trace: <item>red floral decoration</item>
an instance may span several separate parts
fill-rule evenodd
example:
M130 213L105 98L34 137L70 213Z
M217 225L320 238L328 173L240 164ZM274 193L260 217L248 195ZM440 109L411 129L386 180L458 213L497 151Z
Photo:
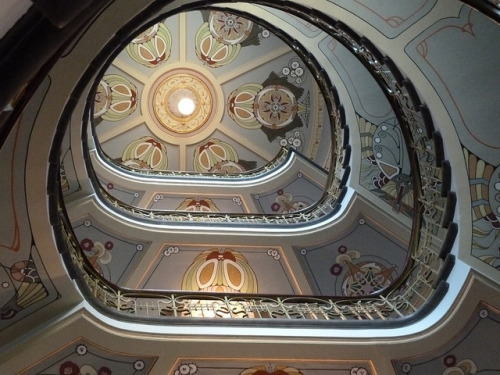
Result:
M80 369L78 365L73 362L69 361L67 361L60 365L59 374L62 375L79 375L80 371Z

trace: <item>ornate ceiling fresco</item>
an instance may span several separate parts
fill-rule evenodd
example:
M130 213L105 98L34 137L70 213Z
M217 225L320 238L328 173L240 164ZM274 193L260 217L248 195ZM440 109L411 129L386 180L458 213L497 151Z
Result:
M286 44L266 28L239 15L223 11L209 10L180 13L160 21L135 37L113 61L97 87L94 111L95 132L103 152L113 160L135 169L190 171L206 173L238 173L261 167L276 157L282 146L291 146L322 167L328 168L329 143L320 148L321 139L329 137L329 122L324 110L324 102L312 74L298 55ZM178 106L181 99L192 102L193 108L186 114L181 113Z
M126 4L112 0L67 46L62 57L38 84L24 110L11 112L16 119L1 146L0 212L0 374L262 375L499 374L500 364L494 350L498 345L500 216L497 106L500 50L495 47L500 36L498 21L458 0L373 1L323 0L308 5L285 1L272 6L234 2L200 10L187 10L190 2L135 1ZM336 90L352 154L339 155L351 172L343 175L330 164L336 152L327 102L315 71L297 46L304 46ZM267 226L250 221L270 217L299 217L322 198L332 170L349 189L339 209L320 213L313 223ZM79 288L79 268L68 266L70 261L85 263L106 285L148 293L163 293L160 299L143 301L131 295L116 300L117 314L87 302L113 288ZM419 189L447 203L442 174L454 171L449 188L457 193L456 214L443 225L446 207L426 205ZM289 315L284 299L329 297L339 302L327 314L304 305ZM381 295L390 289L412 298L397 300L392 312L362 307L363 297ZM249 297L236 309L208 310L200 292ZM394 78L402 92L387 93L367 62L383 70L393 64L402 76ZM427 143L409 142L403 123L414 114L418 121L427 116L426 129L411 129L435 137ZM418 233L440 245L426 253L428 243L412 249L412 224L424 216ZM231 226L191 221L193 213L222 218L247 218ZM252 310L246 303L257 295L274 303L277 309L267 315L262 306ZM101 68L94 57L116 40L120 47ZM179 310L162 308L180 292L192 297ZM432 178L415 176L412 163L421 155ZM436 140L441 139L448 169L434 164ZM52 208L59 184L47 170L54 169L60 180L64 201ZM419 111L400 113L395 102L416 102ZM414 304L422 306L423 315L394 316ZM343 306L356 310L343 327ZM181 219L160 221L163 211ZM307 314L330 318L306 321ZM446 278L449 291L435 285ZM82 251L76 255L68 250L68 243ZM344 40L362 48L354 52ZM140 314L127 309L136 302ZM129 213L119 209L120 203L131 208ZM367 59L365 45L375 53ZM436 301L426 298L437 289Z
M158 211L167 210L236 213L287 214L302 210L316 203L322 195L332 152L331 125L314 75L292 48L266 28L235 13L205 10L179 13L155 23L131 39L106 68L96 88L91 131L101 158L94 156L93 163L101 184L107 192L131 205ZM389 228L388 218L379 217L377 226L371 225L373 218L358 217L354 212L369 208L356 207L341 231L312 245L295 243L293 248L259 241L258 246L248 247L233 242L194 246L184 241L165 241L161 235L145 235L133 230L115 230L90 212L83 215L70 210L73 228L84 253L99 274L115 284L142 289L209 291L356 296L372 294L391 285L404 271L408 258L409 227L398 223L399 233ZM356 99L356 120L360 128L361 150L360 185L391 205L395 213L412 217L413 199L409 159L399 122L376 81L347 49L330 36L316 33L315 37L321 36L320 48L331 64L342 67ZM181 181L148 192L135 177L118 178L105 164L112 162L139 173L193 172L232 175L261 168L276 159L284 146L299 152L303 161L277 180L234 190L215 185L207 190L200 182L187 186ZM67 203L72 201L71 181L64 185ZM192 107L184 114L180 101L190 101ZM369 279L370 288L359 285L359 276ZM355 238L370 238L370 244L359 243ZM70 170L65 164L66 152L62 159L66 175ZM308 279L307 286L299 280Z
M212 10L179 13L155 23L133 37L104 70L95 90L91 129L97 150L93 155L93 166L101 184L106 192L130 205L160 212L171 210L189 212L288 214L313 206L323 195L332 152L331 127L324 100L313 74L292 47L264 27L235 13ZM204 291L210 292L303 294L311 288L296 281L303 272L291 268L290 249L263 243L246 246L236 243L215 242L208 246L167 240L159 233L148 237L134 229L128 230L113 228L91 211L82 216L70 209L73 229L83 251L95 270L107 280L117 285L142 289ZM244 179L250 177L246 172L263 173L262 181L225 187L213 184L209 190L200 182L170 184L167 177L151 191L151 184L143 189L140 178L147 174L161 178L163 174L187 172L197 172L199 178L207 174ZM79 193L71 187L80 185L72 166L70 132L66 136L68 151L62 154L63 174L61 179L68 206ZM275 167L288 165L280 178L265 178ZM125 166L129 175L120 179L112 168ZM321 293L330 294L335 290L328 288Z
M113 196L135 206L157 210L170 210L236 213L288 213L308 207L318 201L324 189L332 151L330 120L319 88L310 70L293 49L265 27L240 15L216 10L179 13L161 20L134 37L109 65L96 89L92 131L95 135L97 148L104 154L104 158L136 171L163 173L187 171L209 174L232 175L273 168L268 164L279 160L284 148L291 148L310 164L298 169L285 185L281 183L254 188L245 195L240 188L232 194L205 190L200 187L187 196L182 189L173 187L148 193L136 187L131 189L129 181L110 180L106 172L97 173L103 187ZM187 113L182 113L179 106L182 101L192 106ZM65 190L72 189L68 183Z

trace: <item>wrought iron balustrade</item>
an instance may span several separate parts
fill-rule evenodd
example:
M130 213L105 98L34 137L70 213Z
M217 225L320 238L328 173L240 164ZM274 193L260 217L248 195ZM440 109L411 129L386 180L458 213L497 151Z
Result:
M294 322L321 322L343 326L360 326L369 322L377 322L377 328L391 324L400 324L422 316L435 304L447 289L446 278L455 258L449 254L457 233L457 226L452 221L454 210L454 194L449 191L451 172L444 156L441 138L434 128L431 116L412 85L401 73L392 61L374 48L368 41L334 20L318 13L310 14L307 9L296 6L287 10L313 23L334 37L352 51L368 69L384 91L395 112L402 129L411 159L414 199L414 218L407 267L397 281L377 294L362 298L334 298L318 296L282 296L223 294L137 290L128 290L114 285L101 277L83 254L66 215L61 194L53 197L58 208L54 226L56 236L60 242L60 248L69 260L68 265L82 290L96 307L121 319L144 320L155 322L183 321L193 325L206 319L227 318L223 321L235 324L250 324L256 320L276 323L285 321L288 325ZM327 220L329 208L334 208L347 180L343 178L348 171L345 163L346 146L343 139L335 134L342 135L341 106L330 104L329 108L335 131L332 141L337 147L332 157L333 161L328 186L322 200L310 210L287 215L232 215L173 213L163 214L153 211L132 209L116 200L109 199L112 206L135 217L154 220L207 223L251 223L270 225L287 225L315 220ZM320 81L325 79L323 75L317 75ZM329 82L319 82L324 88Z

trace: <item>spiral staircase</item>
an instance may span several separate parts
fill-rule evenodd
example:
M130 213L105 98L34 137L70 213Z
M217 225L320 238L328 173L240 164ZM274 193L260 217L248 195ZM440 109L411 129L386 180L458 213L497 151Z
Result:
M72 7L63 1L6 1L2 9L0 131L3 179L0 288L0 368L4 374L429 374L500 373L500 363L495 355L499 325L500 167L498 119L498 74L500 5L495 1L422 0L409 2L317 1L310 5L292 1L221 2L217 1L90 1Z

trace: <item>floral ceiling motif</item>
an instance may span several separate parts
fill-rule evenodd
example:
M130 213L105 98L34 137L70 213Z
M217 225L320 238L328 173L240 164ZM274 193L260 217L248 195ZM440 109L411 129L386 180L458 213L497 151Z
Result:
M263 166L274 158L283 146L299 149L305 155L321 165L328 163L330 143L320 142L321 136L330 130L325 124L324 101L312 74L298 55L286 44L263 27L237 14L223 11L192 11L163 20L142 31L132 39L106 70L97 87L94 100L94 124L99 146L110 159L130 164L134 169L195 171L206 173L237 173ZM194 112L186 116L178 112L176 103L186 95L194 104ZM226 155L211 152L220 145ZM217 144L204 152L200 148L210 143ZM146 151L144 142L153 143L157 145ZM242 163L238 154L246 155Z
M243 46L251 44L259 44L257 34L262 31L260 27L249 20L237 15L228 12L216 11L209 12L203 12L203 17L208 20L202 24L196 35L195 47L197 57L211 68L217 68L229 64L235 60Z
M132 142L124 148L121 159L121 163L124 165L134 169L153 170L167 170L168 160L166 146L161 142L149 136L145 136Z
M495 242L498 237L498 217L496 207L496 196L491 200L491 194L499 190L496 179L497 166L495 162L484 160L473 151L466 150L465 154L468 165L474 225L473 232L473 250L478 257L494 267L498 267L498 258L494 256L497 247ZM124 61L120 61L103 79L103 83L96 93L96 113L100 113L100 118L96 120L96 125L104 125L108 130L102 130L103 144L112 132L106 133L113 123L127 124L126 128L129 132L135 125L127 122L134 116L143 116L137 109L137 104L141 97L141 88L148 85L143 81L130 79L130 74L119 68ZM48 299L43 290L48 288L47 278L39 277L43 272L42 262L37 257L38 251L35 245L23 247L12 261L10 257L2 260L2 275L7 276L2 286L15 295L7 301L8 306L13 301L22 308L18 313L26 310L44 300ZM460 342L458 345L446 348L437 358L424 358L435 367L426 370L424 361L419 361L414 358L404 360L398 368L405 374L429 373L437 368L439 373L448 375L452 374L495 373L499 371L495 362L486 362L493 358L487 358L469 349L476 347L467 340L460 338L453 342ZM168 45L168 37L164 32L164 27L158 26L158 28L145 31L143 36L144 42L138 35L130 44L136 44L137 49L134 53L126 51L128 57L137 64L139 73L145 73L141 68L153 70L155 66L164 66L172 56L179 53ZM386 181L398 175L393 175L395 165L382 160L373 160L375 154L366 158L373 166L379 169L382 173L377 180L376 189L388 190L392 193L385 197L398 210L401 202L405 203L406 180L394 181L392 185ZM75 353L70 352L72 357L65 358L54 364L53 372L62 371L96 372L105 373L109 372L118 373L127 373L126 371L118 369L112 365L77 361ZM397 19L393 16L402 16L397 12L385 12L387 19L382 18L378 23L384 22L391 27L397 27L397 33L401 32L413 22L409 17L415 18L428 11L435 2L422 0L414 2L413 9L425 4L421 11L404 15ZM474 20L463 28L456 28L457 33L463 33L465 37L475 41L480 40L479 23ZM149 129L144 127L139 131L131 132L130 138L120 144L129 145L135 139L139 139L144 136L151 136ZM498 322L497 313L490 308L482 308L477 315L483 320L478 325L489 318ZM134 357L127 364L136 371L142 371L144 366L143 359ZM370 372L363 367L351 367L342 371L356 375L364 375ZM240 48L236 54L230 52L227 54L235 56L228 64L222 65L217 69L223 69L228 67L245 53L244 48ZM218 24L214 21L208 24L212 37L216 39L222 33L210 26ZM489 341L489 346L497 347L494 335L478 335L478 337L487 337ZM106 243L95 241L97 254L103 253L102 247L106 248ZM463 48L472 56L477 55L477 59L471 59L469 63L481 66L477 61L483 54L472 54L467 48ZM234 44L242 45L250 39L248 35L245 39L239 37L234 39ZM474 104L474 97L482 98L482 95L470 95L470 92L465 92L467 100ZM88 355L82 346L77 346L76 355ZM492 324L492 328L488 327L485 331L492 332L497 332L496 324ZM188 365L188 373L194 373L198 367ZM377 143L376 131L370 132L372 141ZM348 265L348 259L339 258L337 264L343 263ZM358 7L366 7L363 3L369 3L365 1L356 1ZM215 139L212 134L196 144L203 144L206 139ZM367 9L378 17L383 13L375 14L375 7ZM124 149L123 146L113 157L118 158ZM186 366L178 368L181 373L186 374ZM120 78L115 81L111 78L115 72ZM298 364L290 364L289 368L301 368ZM242 147L239 143L235 141L233 148ZM443 73L446 69L438 68L434 71ZM262 37L269 34L265 30L261 30ZM229 36L222 37L227 42L232 40ZM230 23L225 33L232 32ZM286 75L291 74L287 69L281 72ZM487 130L491 123L483 122L487 124L483 128ZM241 368L255 367L252 363ZM38 285L41 279L44 283L43 288ZM275 371L279 366L265 371ZM369 174L377 172L369 168ZM243 25L240 30L249 30ZM155 157L148 162L154 164ZM299 77L300 69L294 74ZM280 140L289 139L283 135ZM486 113L495 113L492 111L482 111ZM28 233L24 229L29 227L23 227L23 233ZM398 27L404 23L405 28ZM462 48L461 40L457 39ZM125 70L130 71L130 65ZM221 49L216 50L215 56ZM340 0L335 3L344 3ZM476 113L471 110L467 113ZM468 345L459 345L466 342ZM482 349L479 344L476 348ZM422 43L419 47L426 46ZM344 270L351 269L347 266ZM469 77L475 77L472 73ZM306 133L305 139L309 139ZM302 370L305 374L308 370ZM447 19L442 21L451 22ZM451 65L445 64L446 68ZM482 16L479 12L473 12L478 14ZM246 80L252 82L257 80ZM454 72L450 70L450 75ZM49 291L50 295L55 295Z
M240 375L265 375L267 374L272 375L304 375L301 371L295 368L284 365L279 365L269 364L267 365L254 366L245 370L240 373Z
M9 267L5 267L0 263L2 267L0 274L1 286L5 296L12 295L11 299L6 299L4 304L0 306L0 319L8 321L16 316L20 312L28 307L44 300L49 297L50 281L43 281L38 270L38 267L33 260L34 252L37 251L33 246L29 259L21 260L17 261Z
M168 60L171 52L172 42L172 38L169 30L166 25L162 23L158 23L147 29L136 37L127 45L126 50L132 59L138 63L150 68L154 68L159 64Z
M127 237L120 235L113 231L104 224L90 215L86 216L77 220L73 221L73 225L74 231L84 255L97 272L107 280L118 285L124 285L131 273L151 244L149 241Z
M238 164L239 158L236 149L229 144L218 139L214 138L196 148L194 154L194 169L200 172L223 173L239 173L245 171L245 169L242 165Z
M257 279L253 270L250 266L246 258L241 254L231 249L212 249L203 252L196 257L193 262L184 275L182 282L182 290L232 293L236 292L247 293L257 293L258 289L257 284Z
M198 199L194 198L186 198L177 208L177 210L186 211L210 212L220 212L216 205L211 199L207 198Z
M343 274L342 289L343 295L348 296L356 296L360 297L369 295L381 290L391 284L393 280L393 274L396 269L394 265L389 268L378 262L368 261L361 261L357 260L361 257L360 251L349 249L342 244L338 249L339 254L335 259L336 263L333 264L330 270L333 276L338 276L343 273L345 266L348 270Z
M279 77L276 73L271 73L267 80L263 84L253 83L247 83L231 93L228 99L228 114L236 123L244 128L251 129L258 129L262 127L270 142L278 136L283 136L286 132L294 129L303 126L303 119L300 115L305 114L308 108L304 103L297 102L304 90L290 83L286 77Z
M300 247L296 247L295 250L311 284L315 286L315 292L323 295L350 296L362 297L372 295L393 284L405 267L407 251L407 245L398 241L391 232L392 228L382 228L377 226L370 220L364 217L360 217L357 222L352 224L349 229L322 244ZM367 237L371 241L366 241Z
M138 89L131 82L122 76L115 74L110 74L103 77L97 88L94 105L94 118L102 120L113 121L121 121L135 111L137 104Z
M46 306L60 299L61 295L47 271L46 266L41 258L41 252L40 247L33 235L27 212L26 189L25 180L27 173L18 167L24 168L28 148L28 139L24 139L23 135L33 130L35 117L28 116L25 120L16 123L12 129L10 139L13 145L2 156L0 187L3 193L0 197L0 207L2 207L3 220L0 229L0 332L19 321L24 321L23 325L29 324L31 315ZM48 79L41 84L38 92L35 96L38 100L32 109L38 112L40 103L42 103L50 84Z

